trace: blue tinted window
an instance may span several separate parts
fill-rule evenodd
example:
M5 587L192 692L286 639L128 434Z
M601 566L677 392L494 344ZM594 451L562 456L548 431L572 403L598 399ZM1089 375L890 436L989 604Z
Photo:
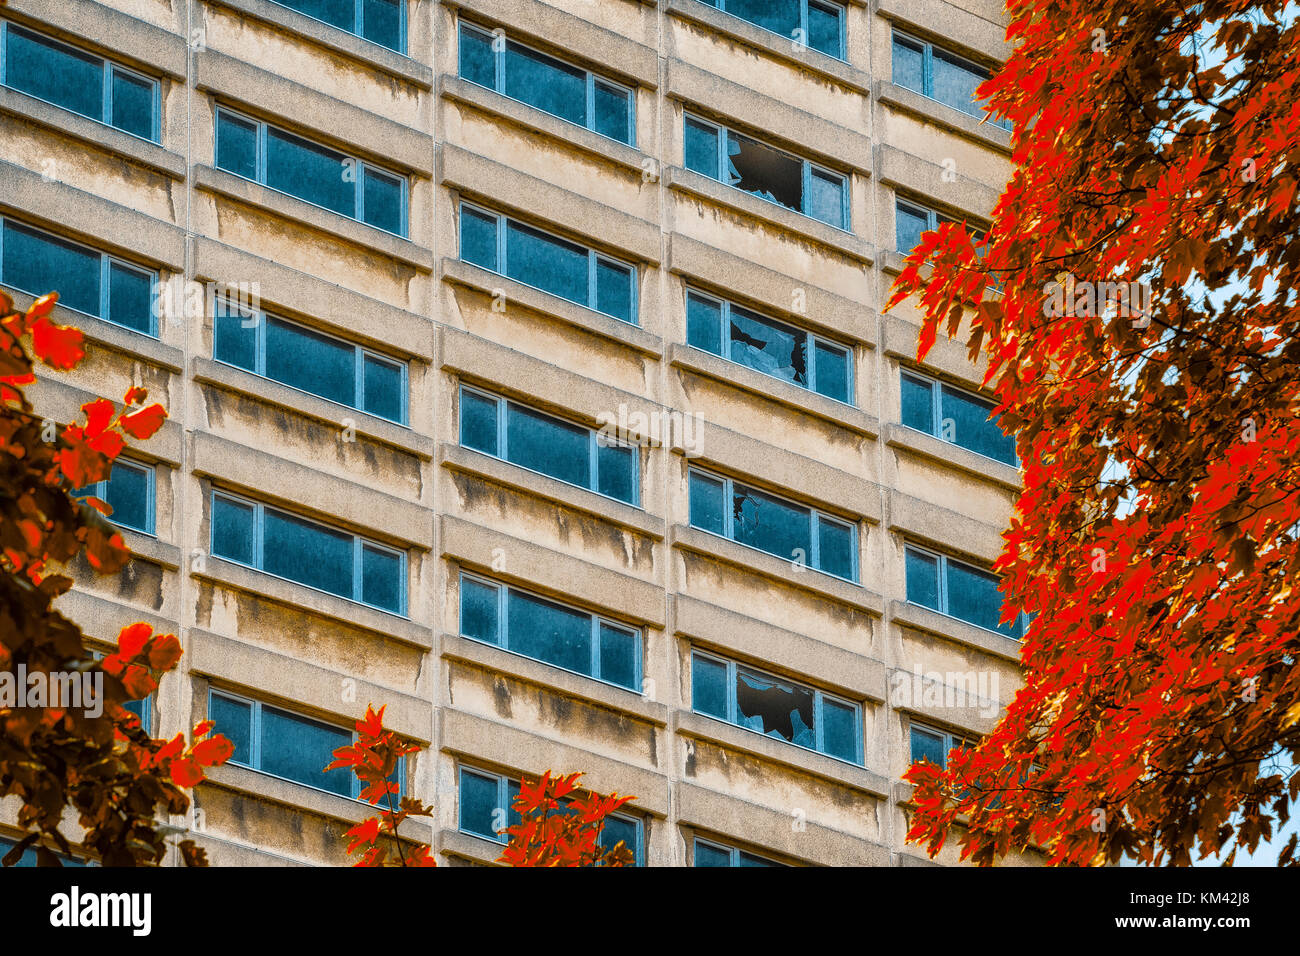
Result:
M822 697L823 750L827 754L849 762L858 762L859 737L857 709L851 706L828 698Z
M363 220L371 225L397 235L403 235L403 181L399 178L381 173L366 167L363 176Z
M719 178L719 139L720 133L718 129L687 116L685 123L685 133L684 156L686 168L715 179Z
M635 137L632 127L632 100L630 91L599 81L594 81L594 107L593 130L610 138L625 143L631 143Z
M697 840L694 845L694 867L731 867L731 851L706 843Z
M851 404L849 352L844 349L817 340L815 348L815 358L816 392L846 404Z
M793 37L796 30L800 29L801 19L800 0L725 0L724 9L729 13L788 38Z
M637 500L636 478L637 474L637 456L635 450L630 447L602 443L598 438L597 447L598 491L603 495L634 504Z
M486 214L462 204L461 209L461 259L499 273L497 236L498 220L496 216Z
M462 576L460 584L460 634L494 644L500 643L499 614L499 588L472 578Z
M492 839L497 839L496 826L505 822L504 813L497 815L499 786L497 778L470 772L462 768L460 775L459 800L459 829Z
M462 390L460 409L460 440L462 445L495 456L499 455L498 433L498 400L470 391Z
M253 567L256 561L255 530L255 508L251 504L222 496L214 496L212 508L212 550L215 555Z
M963 61L935 48L932 55L933 71L933 98L972 115L982 115L983 111L975 92L979 85L987 78L987 74L974 68Z
M818 522L819 545L818 558L818 565L821 570L849 580L853 580L853 558L854 536L850 526L819 517Z
M510 220L507 224L507 274L512 278L566 299L586 305L590 303L589 288L589 252L579 246Z
M1014 438L1004 434L998 425L990 416L995 406L959 390L944 385L941 393L942 413L946 424L951 421L951 436L944 432L943 437L957 444L1004 463L1014 465L1017 460Z
M935 433L932 383L904 374L901 378L901 418L902 424L931 435Z
M362 7L363 13L364 37L372 42L398 52L403 52L403 10L406 0L363 0Z
M96 120L104 120L104 63L101 59L6 23L5 74L6 85Z
M252 703L213 693L209 697L208 718L215 723L215 731L229 738L234 746L234 751L231 762L252 767L253 759L252 746L253 742L252 731Z
M894 83L920 93L925 93L924 74L924 46L895 35L893 39L892 56L892 77Z
M495 54L492 48L492 37L480 31L469 28L462 24L459 33L459 76L490 89L497 89L496 77Z
M108 315L104 317L114 323L147 334L153 334L154 316L154 275L150 272L132 267L112 260L109 265Z
M846 191L846 183L843 177L812 169L809 174L809 193L805 211L811 218L842 228L846 225L844 208Z
M119 460L113 464L111 476L104 490L104 499L113 509L111 519L114 524L146 533L153 533L152 512L152 471L148 468L129 464Z
M354 347L338 340L274 318L266 317L266 377L348 406L356 407L356 359Z
M363 363L364 410L369 413L399 423L404 420L404 379L401 365L365 354Z
M705 298L694 293L687 293L687 344L716 355L722 355L722 305L717 301Z
M599 649L599 677L603 680L625 687L636 688L639 663L639 641L635 632L601 622L598 629Z
M952 616L984 628L1015 636L1013 628L999 624L1004 599L999 590L999 580L995 575L949 560L947 564L947 587L948 613Z
M6 220L3 224L3 255L0 261L0 278L5 284L37 296L57 291L61 305L95 316L101 316L101 254L85 248Z
M977 89L990 76L987 70L956 55L917 39L895 34L892 42L893 82L913 90L970 115L981 118L985 117L985 109L976 94ZM1012 128L1009 120L991 119L992 124L1004 129Z
M352 744L352 735L348 731L263 705L261 719L261 765L257 769L291 780L328 790L349 797L352 791L353 774L344 767L325 773L322 769L332 761L334 749Z
M507 447L509 460L522 466L582 487L591 487L589 440L590 430L563 422L511 403L507 410Z
M402 613L403 577L403 562L399 553L363 544L361 554L361 599L364 603L398 613Z
M592 668L591 649L592 627L590 615L567 608L513 590L508 593L509 646L512 651L579 673L590 674Z
M360 170L341 153L269 126L267 132L266 184L270 187L356 219L356 195L355 182Z
M581 126L587 126L586 72L509 41L505 53L504 94L548 112Z
M830 4L819 3L814 0L807 0L807 23L808 45L812 48L833 57L843 58L842 25L843 8Z
M908 548L905 557L907 601L934 609L939 609L939 579L938 558Z
M154 96L155 84L151 81L115 68L111 74L111 125L145 139L154 139Z
M256 316L247 316L236 311L218 310L214 316L214 359L257 373L258 369L257 358L258 325L262 319Z
M266 509L264 513L265 541L263 571L335 594L349 596L353 595L353 536L274 510Z
M728 668L724 662L697 655L692 659L692 706L695 711L725 720L730 720L729 707Z
M734 540L785 559L810 564L812 560L811 515L807 509L788 503L759 491L737 486L733 496L734 526Z
M692 471L689 480L689 496L690 522L692 526L721 535L725 533L724 496L724 482Z
M216 162L217 167L252 180L258 179L258 125L224 111L217 111Z
M627 266L597 257L596 266L596 310L627 322L633 321L633 303L634 299L633 278L636 271Z
M922 234L934 228L926 211L901 203L896 203L896 248L900 253L907 254L921 243Z

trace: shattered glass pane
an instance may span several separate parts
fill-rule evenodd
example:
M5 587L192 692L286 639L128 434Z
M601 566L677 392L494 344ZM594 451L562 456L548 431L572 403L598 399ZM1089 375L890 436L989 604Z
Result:
M760 317L734 305L730 310L730 360L802 386L807 387L807 334L800 331Z
M727 132L727 169L728 183L748 192L796 211L803 211L803 163L786 153L733 132Z
M810 748L815 747L814 717L814 691L789 684L738 667L737 672L737 699L738 721L740 725L759 732Z

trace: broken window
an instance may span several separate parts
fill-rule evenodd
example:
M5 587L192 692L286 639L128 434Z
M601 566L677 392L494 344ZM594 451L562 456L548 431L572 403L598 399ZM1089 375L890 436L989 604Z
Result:
M775 377L846 403L850 394L849 350L845 347L760 315L729 302L690 289L687 296L688 324L688 344ZM809 362L810 342L813 346L813 362Z
M731 480L692 469L689 482L691 525L793 562L800 567L810 567L850 581L857 581L856 538L853 525L818 511L748 487Z
M861 763L861 736L860 711L857 705L800 683L779 678L748 666L698 651L692 655L692 705L694 710L750 730L854 763Z
M687 168L721 182L839 228L848 229L847 196L847 179L843 175L817 166L809 161L721 126L688 114L685 119L684 161Z

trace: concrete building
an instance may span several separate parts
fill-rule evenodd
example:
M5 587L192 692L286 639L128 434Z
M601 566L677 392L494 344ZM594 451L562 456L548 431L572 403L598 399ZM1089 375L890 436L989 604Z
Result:
M388 724L426 748L400 770L405 790L438 807L437 819L409 830L450 865L492 861L513 780L542 770L585 771L585 785L637 796L614 830L646 865L910 865L929 861L905 840L910 791L900 778L911 760L986 733L1018 686L1016 627L1000 627L991 565L1020 483L1012 446L987 424L980 370L946 340L918 365L916 309L880 310L916 236L945 217L986 223L1009 168L1009 133L982 117L969 92L1007 52L1000 4L981 0L8 0L0 49L0 280L22 306L52 283L64 294L59 319L83 328L91 343L85 364L34 389L38 411L68 421L85 401L144 385L171 415L104 487L136 558L117 579L83 573L63 609L103 642L137 619L181 636L186 657L142 710L155 735L170 736L211 715L239 749L198 791L190 829L218 865L342 864L345 829L369 814L344 777L319 772L369 702L387 705Z

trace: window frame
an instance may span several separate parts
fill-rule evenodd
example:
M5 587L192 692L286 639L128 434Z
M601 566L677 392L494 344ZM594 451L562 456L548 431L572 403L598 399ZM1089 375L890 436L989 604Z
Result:
M457 444L467 449L507 463L536 475L560 482L568 486L591 492L609 500L641 510L641 479L642 459L639 446L616 438L605 441L606 447L628 448L633 454L633 501L627 501L599 491L599 466L600 430L541 410L479 387L462 383L459 389L457 411ZM508 457L508 414L511 406L565 425L582 428L588 433L588 463L593 487L582 486L515 462ZM460 434L463 404L462 396L467 392L495 403L498 453L494 455L464 444Z
M912 733L918 731L943 738L943 762L939 769L946 769L947 758L949 753L954 749L963 749L978 745L980 741L977 737L970 736L964 732L959 733L922 721L914 720L909 714L908 723L908 748L909 766L917 761L912 755Z
M638 264L598 251L587 243L569 238L558 233L461 198L457 207L457 259L563 301L572 303L613 320L639 328L639 287L641 272ZM577 302L552 291L530 284L508 274L507 231L504 225L511 222L538 232L550 238L582 248L588 255L587 282L587 302ZM597 306L597 278L598 262L602 260L630 270L630 321L599 310ZM493 270L463 258L463 211L467 208L478 214L495 220L495 251L498 268Z
M257 184L264 188L349 220L409 241L410 179L407 175L376 164L312 137L218 103L214 111L213 166L223 172ZM279 132L337 154L344 162L351 161L357 170L354 182L356 216L351 216L272 186L267 183L268 169L268 130L273 128ZM220 153L221 114L231 115L238 122L254 125L256 129L256 158L257 179L252 179L218 165L216 158ZM371 171L380 176L398 181L401 199L400 232L394 233L365 219L364 195L366 174Z
M691 647L691 712L703 717L720 721L748 732L855 766L864 766L864 727L863 708L861 702L826 692L814 685L781 676L767 670L696 647ZM737 683L739 669L745 669L762 677L812 692L814 696L813 727L815 745L811 747L758 731L739 723ZM727 718L721 718L696 709L694 696L695 658L704 658L727 667ZM855 716L855 757L852 762L824 751L823 714L824 697L852 708Z
M982 116L936 98L933 94L934 82L933 58L936 47L946 56L958 62L971 73L982 76L981 82L990 79L992 71L988 68L948 47L933 43L893 26L891 34L891 69L890 82L923 96L932 101L956 110L962 114L982 121ZM893 61L894 43L901 39L906 44L921 47L922 63L922 90L916 90L894 80ZM1008 131L1012 128L1009 120L999 120L987 108L981 108L982 115L987 117L989 125Z
M59 305L75 313L106 322L124 330L158 340L158 302L159 270L144 267L83 242L65 237L12 216L0 213L0 284L30 295L39 296L55 290L27 290L7 281L3 274L3 257L4 233L7 224L11 223L55 242L73 246L99 257L99 315L84 312L66 304L60 299ZM150 331L145 332L114 320L110 317L111 279L113 264L150 278L151 305L149 317Z
M484 779L494 780L497 785L497 809L504 809L507 815L507 824L513 801L509 797L510 784L522 784L521 780L502 773L485 770L479 767L458 762L457 771L457 832L502 845L509 845L504 830L492 837L466 828L463 822L464 808L462 779L465 773ZM644 867L645 837L645 822L642 815L616 811L607 816L630 822L636 827L637 845L629 848L634 855L634 867Z
M488 89L506 98L612 141L637 149L637 88L592 71L586 67L531 44L513 39L502 27L503 47L497 51L495 42L496 36L491 30L467 19L459 18L457 26L457 65L456 76L481 88ZM588 125L580 125L535 105L511 96L505 92L506 46L511 44L547 58L584 73L585 100ZM618 140L594 129L595 105L595 89L598 82L617 90L628 94L627 140ZM460 46L462 32L467 29L485 37L492 45L494 68L494 87L486 87L460 74Z
M964 395L982 405L990 405L990 416L997 404L971 390L950 383L904 366L900 366L900 425L910 430L936 439L973 453L988 461L1001 465L1020 468L1020 460L1013 435L1012 444L1013 462L1007 462L990 456L960 443L943 438L942 431L943 414L942 393L945 387ZM902 422L901 395L901 377L911 378L914 382L928 384L931 395L931 415L937 431L928 433ZM990 418L987 423L1001 431L1000 426Z
M400 24L399 29L399 49L393 49L364 36L364 12L365 0L354 0L354 16L357 29L353 31L319 19L280 0L271 0L277 4L311 20L363 40L378 47L408 58L408 0L398 0Z
M147 530L124 525L119 527L134 533L156 538L156 466L123 456L116 459L112 464L113 468L121 466L145 472L147 485L146 518ZM84 497L94 497L108 504L105 493L112 476L110 471L110 477L83 487L90 489ZM113 516L109 515L108 520L113 522ZM119 526L115 521L115 526Z
M710 352L689 342L689 335L686 343L688 347L722 359L734 365L754 371L776 380L813 393L848 407L858 407L851 401L846 403L816 390L816 348L819 344L837 349L845 354L847 373L847 393L851 400L855 397L855 371L856 349L812 331L772 317L756 310L689 284L685 286L688 315L691 296L709 301L719 306L721 326L720 332L721 354ZM753 314L762 320L788 329L806 336L805 361L808 372L808 384L804 385L782 378L771 373L736 361L730 357L730 345L731 341L729 316L733 306Z
M161 145L161 82L158 78L125 65L102 55L4 18L0 18L0 85L71 113L86 118L140 140ZM9 30L15 27L20 31L51 45L61 47L83 57L93 57L100 61L101 75L101 106L103 118L96 118L18 89L9 84L7 46ZM150 117L150 136L147 138L112 124L112 78L115 73L146 82L151 90Z
M907 540L904 544L904 586L906 591L906 552L910 550L926 557L937 559L937 587L939 608L933 608L910 600L904 597L905 603L939 613L948 618L1008 639L1023 642L1027 620L1025 612L1019 612L1012 625L1016 633L1009 635L953 615L949 612L948 575L948 564L951 562L980 573L997 577L1000 585L1001 577L988 570L970 562L953 558L944 552L923 546Z
M895 194L895 239L896 251L905 256L913 250L898 248L898 220L897 213L900 206L915 214L925 215L927 224L923 232L935 231L941 223L948 223L966 226L976 245L987 237L987 229L976 225L968 218L964 220L914 200Z
M739 483L743 488L772 497L810 513L811 537L809 559L803 566L807 569L856 585L860 584L859 522L842 519L814 506L808 505L782 494L769 491L705 468L690 466L688 470L688 508L689 512L690 478L691 474L699 474L711 480L722 482L724 503L723 514L724 531L722 535L693 524L689 526L704 533L723 538L748 549L775 557L783 561L793 563L793 559L780 556L737 540L734 536L734 508L726 504L734 501L734 486ZM846 578L820 568L820 536L817 532L821 520L850 529L852 537L850 552L853 578Z
M409 363L340 336L266 310L251 310L231 300L218 297L216 301L225 310L224 315L229 316L240 313L254 320L255 336L255 370L217 358L214 320L212 360L227 367L235 368L303 394L409 429ZM303 389L267 375L265 371L267 354L266 338L267 323L272 319L286 325L305 330L316 336L327 338L353 349L355 366L354 375L356 393L364 403L364 383L365 359L370 358L401 368L401 417L398 421L369 411L363 407L348 405Z
M847 11L843 5L832 0L799 0L800 16L800 30L804 39L802 45L805 49L822 54L842 62L846 62L847 32ZM836 55L812 47L807 41L810 34L808 8L811 2L823 7L833 7L838 11L839 31L839 51ZM794 36L786 36L731 12L726 9L726 0L701 0L707 5L740 21L762 30L770 35L780 37L788 41L794 40Z
M697 835L692 839L692 869L698 866L698 857L696 853L696 847L701 843L716 850L728 852L730 860L727 868L740 868L739 859L741 854L746 854L757 859L763 860L780 867L787 867L791 865L771 857L740 848L730 844L723 843L715 839L704 838Z
M334 791L273 773L260 768L262 752L262 708L267 707L290 716L342 731L350 733L352 744L356 744L358 737L356 730L283 706L267 703L260 699L218 687L209 685L207 713L211 714L211 701L213 696L220 696L237 703L250 705L250 757L255 763L246 764L235 761L232 754L230 764L276 779L338 797L346 796ZM399 798L407 793L405 756L399 756L395 770L399 785ZM363 788L360 780L353 774L351 778L351 794L345 797L368 806L368 802L361 799L360 794ZM218 726L214 729L219 733L223 729Z
M409 596L408 592L409 556L405 549L399 549L341 527L243 495L214 486L210 493L208 549L210 554L222 560L321 594L326 594L386 614L409 619ZM348 534L353 540L352 580L355 597L350 597L287 578L264 569L265 532L264 516L267 508L297 521L314 525L333 533ZM217 497L222 497L246 507L252 507L254 512L253 523L254 565L249 565L218 553L213 545L216 522L212 520ZM400 612L365 602L360 596L362 592L362 551L366 546L398 556L400 561L399 576L401 603Z
M700 125L711 127L718 132L718 162L714 175L700 174L742 194L751 196L777 207L846 233L852 233L851 201L851 176L825 166L771 143L765 139L745 133L688 109L683 109L683 145L685 141L685 124L693 121ZM811 194L811 182L814 171L837 179L842 183L841 196L841 224L831 223L813 216L804 209L793 209L778 201L761 196L728 182L725 164L729 155L727 137L734 135L750 139L764 147L780 153L801 164L801 196L806 200ZM696 173L685 165L685 155L683 155L683 168Z
M640 694L644 677L644 629L587 609L572 603L507 583L461 568L458 577L457 633L460 637L500 649L521 658L528 660L635 694ZM591 645L590 652L592 667L591 673L579 672L513 649L509 645L509 596L513 592L546 602L590 618ZM497 644L468 635L463 628L464 584L465 579L496 590L497 604ZM626 686L599 676L601 655L600 632L602 625L632 634L635 640L634 671L633 686Z

